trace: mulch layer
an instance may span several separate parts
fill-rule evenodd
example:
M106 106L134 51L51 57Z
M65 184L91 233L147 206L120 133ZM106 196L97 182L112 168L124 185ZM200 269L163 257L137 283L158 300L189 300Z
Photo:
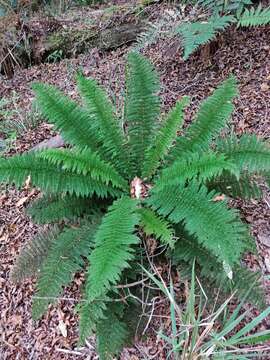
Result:
M182 95L189 95L192 103L186 112L186 125L190 122L201 101L208 96L219 83L231 74L236 75L239 85L239 95L235 102L235 110L232 117L232 127L239 135L245 132L254 133L265 139L270 139L270 26L257 29L237 30L232 28L219 38L207 59L199 52L192 56L187 62L183 61L180 47L177 41L163 40L143 51L153 61L161 76L162 89L161 93L163 109L167 111ZM71 310L77 303L74 299L79 299L79 287L82 281L81 275L76 276L72 286L66 290L62 298L56 306L50 308L46 315L39 321L34 323L31 319L31 297L34 291L35 281L31 279L19 285L12 284L9 279L10 270L21 247L37 232L37 228L24 213L24 209L39 192L26 186L20 191L11 187L2 189L0 196L0 241L1 247L0 264L0 283L1 287L0 304L1 360L42 359L50 360L67 359L97 359L94 339L90 339L85 348L75 348L78 335L76 317ZM45 64L18 71L11 80L0 79L0 97L10 97L15 90L18 95L17 106L27 112L30 108L33 97L31 86L32 81L42 81L56 85L74 98L78 97L74 80L75 72L80 69L87 75L97 79L120 107L123 102L124 72L125 57L130 48L124 47L109 53L101 53L96 49L75 59L63 60L56 64ZM239 208L255 237L259 256L247 256L245 261L251 269L260 269L265 277L270 274L270 192L265 188L262 200L236 201L235 206ZM146 341L137 343L133 348L127 349L121 354L121 359L165 359L166 355L163 349L164 344L150 332ZM43 123L37 129L29 131L17 139L9 151L11 154L25 152L41 141L52 136L51 127ZM270 303L270 282L264 279L264 284L268 303ZM154 9L157 13L174 8L156 4ZM158 305L153 311L157 314L162 312L168 315L169 307L165 308L161 309ZM269 328L270 322L265 320L263 327Z

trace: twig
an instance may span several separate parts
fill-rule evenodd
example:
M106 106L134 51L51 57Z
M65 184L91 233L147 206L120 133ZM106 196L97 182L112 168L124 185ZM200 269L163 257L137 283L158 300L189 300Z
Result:
M153 314L155 309L155 302L156 298L154 298L152 302L152 307L151 312L146 325L142 333L143 336L146 332L149 326L152 319Z
M150 279L146 278L144 278L140 280L132 283L121 285L119 285L115 286L115 287L120 289L133 287L141 284Z
M57 348L56 347L56 351L68 354L80 356L83 356L84 354L78 351L65 349Z

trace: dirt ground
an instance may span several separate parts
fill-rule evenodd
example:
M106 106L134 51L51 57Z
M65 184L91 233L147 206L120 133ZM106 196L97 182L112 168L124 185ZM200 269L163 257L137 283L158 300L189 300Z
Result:
M270 26L256 29L237 30L233 28L220 38L208 59L203 58L202 53L197 53L184 63L180 46L177 42L163 40L143 51L150 58L160 73L162 86L161 91L163 110L167 111L182 95L191 96L191 105L186 112L186 125L190 122L200 102L209 95L218 84L232 73L237 77L239 85L239 95L235 103L235 110L232 117L232 128L239 134L246 132L254 133L265 139L270 139ZM62 299L57 306L51 308L41 321L34 323L31 319L31 299L35 281L30 280L16 286L9 281L9 273L15 258L23 244L36 232L37 228L24 213L24 209L39 191L26 188L21 191L11 188L5 188L0 194L0 242L1 246L0 263L0 283L1 287L0 304L1 359L53 360L64 359L97 359L94 349L94 339L90 339L86 347L77 349L76 344L78 333L76 316L70 311L77 302ZM98 80L112 98L116 93L116 102L120 107L122 103L125 58L130 47L124 46L114 51L102 53L95 49L74 59L65 59L55 64L43 64L26 69L17 70L14 77L9 80L0 77L0 97L10 97L14 90L18 95L17 106L28 112L34 97L30 88L33 81L42 81L56 85L72 97L77 98L74 76L77 70L82 70L84 74ZM262 270L267 300L270 304L270 284L266 277L270 275L270 192L265 188L263 200L236 201L234 205L240 209L244 219L249 223L257 244L258 256L247 256L245 261L250 268ZM123 352L121 359L166 359L162 341L157 339L151 331L148 338ZM9 153L22 153L41 141L52 136L52 129L44 123L37 128L17 138ZM75 278L74 285L65 292L63 298L79 298L80 275ZM162 12L171 7L165 5L156 5L158 11ZM66 337L61 328L62 323L68 332ZM154 312L159 313L161 308L157 307ZM270 323L266 321L264 326L269 327Z

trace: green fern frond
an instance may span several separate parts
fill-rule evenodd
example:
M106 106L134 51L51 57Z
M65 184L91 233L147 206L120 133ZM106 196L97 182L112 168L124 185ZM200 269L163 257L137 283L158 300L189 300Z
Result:
M195 152L208 151L213 137L217 136L226 124L233 110L232 100L237 94L237 89L235 77L230 77L221 84L214 92L214 93L203 102L198 112L195 120L188 128L184 136L180 137L176 140L176 144L171 153L170 158L173 160L180 158L184 153L191 152Z
M111 164L107 163L101 159L98 153L94 153L86 149L82 150L74 149L76 150L64 149L48 149L37 153L37 156L47 160L51 163L60 167L64 170L69 170L78 174L86 175L90 175L93 179L112 186L121 188L125 190L128 190L128 185L124 178L120 175L118 173Z
M127 171L127 162L124 153L124 134L120 127L120 122L117 123L112 106L105 93L96 83L94 79L87 79L81 75L77 78L79 91L84 101L89 117L91 120L95 135L102 145L101 148L105 158L114 164L118 170Z
M109 195L116 196L122 192L98 181L93 179L90 175L83 176L61 168L49 163L47 160L38 157L37 153L27 153L29 154L15 156L5 159L0 159L0 182L13 182L19 187L23 185L29 175L30 175L32 185L39 187L43 190L53 193L67 193L74 194L77 196L88 196L96 194L100 197L105 197Z
M198 5L202 6L208 9L212 10L213 13L242 13L243 9L248 5L249 5L253 4L251 0L198 0Z
M29 277L37 274L42 264L46 258L50 248L55 238L59 233L59 229L56 227L42 231L35 236L29 241L26 244L22 249L19 255L16 260L11 272L10 277L13 282L19 282Z
M167 186L171 186L185 183L187 179L188 180L194 178L201 182L204 182L216 176L218 176L225 170L227 170L234 174L238 175L238 169L232 161L226 159L225 156L219 155L212 152L208 153L201 154L197 153L193 153L186 157L176 161L170 166L164 169L157 181L156 180L155 189L161 189Z
M189 99L188 97L183 97L170 112L165 120L163 125L159 130L153 141L151 141L150 145L146 151L144 164L142 173L143 177L148 177L154 174L157 169L159 165L160 160L162 160L169 150L170 147L177 136L177 132L180 128L183 123L183 112L184 108L188 105Z
M84 263L83 257L88 256L94 245L94 235L99 224L100 218L95 218L93 221L86 224L80 228L67 228L55 239L51 246L41 269L37 284L37 292L33 302L32 310L34 319L40 318L45 311L50 303L55 303L62 291L64 286L68 285L72 279L74 274L83 267Z
M157 74L151 64L142 56L134 52L131 52L128 57L128 69L126 89L127 93L126 99L125 116L128 131L131 162L133 165L133 175L140 175L144 158L145 151L147 148L154 133L155 125L160 110L159 97L156 95L159 90L159 83Z
M105 319L98 322L97 329L97 343L98 353L101 360L111 360L115 359L115 355L118 355L124 346L127 340L128 336L128 330L126 324L118 318L116 314L109 308L108 308L105 314Z
M99 143L94 129L92 124L92 120L87 112L81 108L73 101L53 86L37 83L32 86L36 97L37 104L42 114L50 123L54 124L56 130L59 130L65 141L70 144L83 148L87 147L90 149L95 149L99 147Z
M270 23L270 7L264 8L263 9L260 3L259 5L256 9L253 7L249 9L245 8L244 12L243 13L238 19L238 26L247 27L257 26L261 26L266 25Z
M235 198L239 197L243 199L254 199L262 197L262 191L255 181L248 173L244 173L238 178L230 172L224 171L221 175L215 178L207 184L208 189L215 190L221 193L229 196Z
M143 229L146 235L153 235L163 243L163 244L168 245L172 248L173 248L175 240L174 233L170 223L163 218L157 215L153 210L146 208L139 208L138 212L140 216L140 225Z
M241 300L246 294L252 285L252 290L247 297L247 301L249 301L255 305L263 308L265 305L265 298L263 288L261 282L261 274L252 271L238 264L232 267L232 279L229 278L224 270L223 264L221 264L204 248L197 243L196 239L188 234L179 227L176 231L176 234L179 239L172 254L174 263L179 266L179 270L183 276L190 276L193 264L195 259L200 268L200 272L201 280L205 280L204 283L212 294L214 288L220 288L225 295L225 293L237 291L236 296ZM254 242L254 251L256 251L255 246Z
M86 288L87 299L90 301L102 297L111 286L117 282L120 278L121 273L123 269L129 266L128 262L134 257L132 245L139 243L137 236L133 234L135 230L135 226L139 224L139 216L136 211L137 201L126 197L122 197L114 202L112 206L108 208L108 212L104 217L102 223L97 232L95 238L95 248L89 258L90 267L88 273Z
M216 15L211 17L208 22L203 22L187 23L176 28L175 32L182 37L183 41L184 53L183 59L187 60L192 53L197 50L199 46L207 43L211 41L217 34L221 30L223 30L229 26L234 21L234 17L229 15L227 16L220 16Z
M93 332L96 328L97 323L102 320L106 318L104 314L106 310L107 309L104 301L97 301L99 300L92 302L84 302L80 304L79 311L79 319L80 317L79 326L79 342L78 340L79 345L84 345L85 341Z
M95 211L98 207L91 199L67 195L63 196L59 195L43 195L42 197L34 201L27 209L27 214L37 223L41 224L56 223L61 220L66 219L72 220L80 216L85 213L89 213L91 210Z
M170 221L177 224L184 221L186 230L197 238L199 242L209 251L216 256L219 261L232 265L238 262L242 253L247 249L247 243L246 239L247 233L247 229L240 220L236 211L228 208L225 202L219 201L213 201L218 194L214 192L209 192L205 186L200 186L197 182L193 181L186 186L168 186L161 191L153 192L147 202L162 216L167 216Z
M248 172L256 172L261 173L265 171L270 171L270 145L260 139L254 135L245 134L238 139L235 135L224 139L220 139L217 143L217 150L221 153L225 154L228 159L232 160L240 170L245 170Z

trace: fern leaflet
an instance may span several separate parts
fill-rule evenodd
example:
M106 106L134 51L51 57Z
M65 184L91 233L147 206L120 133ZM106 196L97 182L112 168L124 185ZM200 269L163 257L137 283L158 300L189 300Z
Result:
M124 155L124 138L123 133L120 127L120 123L117 123L112 106L107 98L105 93L96 83L93 79L87 79L80 74L78 77L78 84L79 90L87 108L87 111L91 120L95 135L102 145L100 149L103 149L102 153L104 154L106 159L113 163L118 170L127 171L127 166L126 158Z
M240 170L246 170L249 172L262 172L270 170L270 147L267 143L260 140L254 135L249 135L247 134L242 136L238 139L235 135L228 138L217 141L217 150L221 153L225 154L228 158L234 162Z
M79 324L79 343L80 345L84 345L85 341L92 333L95 329L98 322L103 320L105 317L106 306L104 301L95 301L93 302L84 302L80 305L79 310L80 321Z
M144 164L143 171L143 177L148 177L154 174L157 169L159 165L160 160L162 160L169 150L169 148L172 144L177 135L177 131L183 123L183 109L188 103L189 97L184 97L181 101L177 102L176 106L172 109L168 116L163 125L159 130L157 134L146 151Z
M170 166L164 169L160 177L156 182L155 189L162 189L163 187L175 185L183 183L188 179L195 178L201 182L205 182L205 181L221 174L223 170L227 170L235 174L239 175L237 168L232 161L226 159L225 156L216 155L215 153L211 152L200 155L199 153L191 154L179 160L177 160Z
M115 355L116 355L121 351L125 344L127 340L128 334L128 330L126 324L118 318L115 312L114 313L110 307L105 314L105 319L99 322L97 326L97 342L98 352L101 360L111 360L115 359Z
M181 36L183 40L184 52L183 60L187 60L192 53L197 50L199 46L207 43L213 39L217 34L221 30L223 30L230 25L234 21L234 17L229 15L227 16L220 16L216 15L211 17L208 22L202 22L188 23L180 26L175 29L175 32Z
M87 113L68 97L64 95L61 91L50 85L36 83L32 86L35 93L38 105L42 113L48 121L54 124L56 129L60 131L66 142L83 148L87 147L91 149L95 149L99 147L99 143L96 136L95 130L93 129L92 120Z
M90 266L86 286L87 300L92 301L103 296L113 283L114 284L120 279L121 271L128 266L128 262L133 259L133 251L132 246L139 242L137 236L133 234L135 227L139 222L139 217L136 211L137 204L135 200L125 197L115 201L111 207L109 207L108 212L104 217L102 223L97 232L95 238L95 248L89 258Z
M207 184L207 187L212 190L214 189L219 192L234 198L239 197L244 199L259 198L262 196L262 192L255 180L249 174L245 172L238 178L234 175L226 171L224 171L221 175L215 178Z
M236 81L234 77L231 77L223 82L214 92L214 93L203 102L197 114L196 120L190 125L183 137L179 137L176 141L176 144L171 153L170 158L173 160L181 157L186 152L207 151L213 138L219 134L221 130L226 124L233 110L232 100L236 96L237 92Z
M19 155L6 159L0 159L0 181L12 183L13 182L19 187L23 185L29 175L30 175L32 184L46 191L53 193L67 193L74 194L77 196L88 196L96 194L100 197L105 197L109 195L115 196L121 194L120 190L115 189L110 186L103 184L98 181L93 179L90 175L80 175L67 170L64 170L50 163L46 160L41 158L35 153L30 153L23 155Z
M252 286L252 290L249 294L247 300L252 302L262 308L265 306L264 293L260 279L261 275L257 272L254 272L237 264L232 267L233 275L232 281L230 280L223 269L223 265L218 262L215 257L211 256L208 251L199 245L194 237L189 235L179 226L175 233L179 239L176 244L173 254L173 259L175 264L180 265L180 270L183 275L187 274L188 278L190 275L194 260L195 258L197 263L200 267L200 273L203 280L205 278L204 285L208 284L207 287L212 294L214 287L220 288L223 293L237 291L236 296L240 299L246 295L248 289ZM256 250L254 244L254 252Z
M37 274L39 270L47 256L51 246L54 240L59 234L59 229L56 227L48 230L42 231L35 236L29 241L26 244L22 249L19 255L16 260L15 264L11 272L10 277L13 282L19 282L33 275Z
M243 14L239 16L238 21L238 26L247 27L257 26L261 26L266 25L270 23L270 7L266 8L262 8L261 4L259 4L259 5L256 9L253 7L249 9L245 8Z
M81 258L88 256L93 246L93 240L99 221L99 217L91 223L86 224L80 228L70 228L63 231L55 240L50 248L46 259L43 263L37 285L38 290L35 298L34 298L32 310L34 319L38 319L42 315L50 303L54 303L62 291L62 287L67 285L72 279L74 273L81 269L84 264L84 260Z
M186 230L197 238L200 243L219 259L219 261L232 265L238 261L242 253L247 247L246 236L247 238L247 229L240 221L236 211L228 209L225 203L213 201L217 193L212 192L208 193L206 186L199 186L198 182L192 181L187 187L173 186L169 186L158 192L153 192L148 202L160 215L167 216L172 223L179 223L184 221ZM237 248L233 245L237 243Z
M168 245L173 248L175 240L174 235L173 229L171 227L170 223L168 222L163 218L157 215L153 210L146 208L139 208L138 211L141 219L140 220L140 224L142 227L146 235L153 235L163 243L163 244Z
M37 156L47 160L51 163L60 167L64 170L69 170L78 174L89 175L95 180L101 181L107 185L110 184L115 187L117 187L127 190L127 183L122 176L117 173L113 166L107 163L102 160L97 153L94 153L86 149L84 150L53 149L49 149L41 152L37 154Z
M66 219L72 220L86 213L92 212L97 210L98 206L91 200L87 198L73 196L67 195L63 196L59 195L43 195L42 197L34 201L27 209L27 213L36 223L43 224L52 223L56 223L61 220Z
M128 130L131 162L133 165L133 175L140 175L144 158L144 154L153 135L153 131L155 127L155 122L160 110L159 99L156 93L159 91L159 84L157 75L152 65L144 58L135 52L131 52L128 57L128 63L127 92L125 113Z

